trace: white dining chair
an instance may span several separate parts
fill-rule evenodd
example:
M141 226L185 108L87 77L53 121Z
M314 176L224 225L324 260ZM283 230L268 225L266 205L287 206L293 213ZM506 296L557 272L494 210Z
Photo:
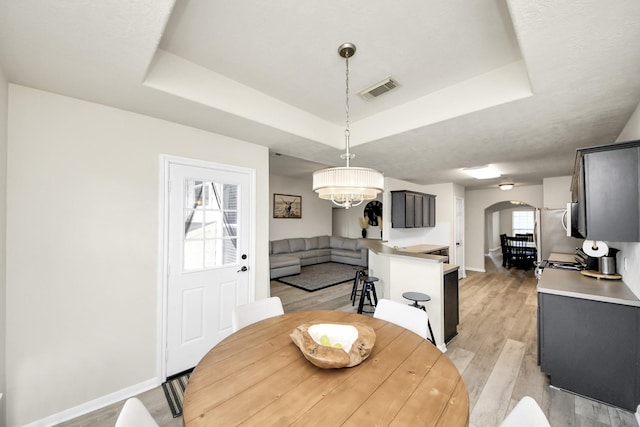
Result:
M142 402L136 398L130 398L125 403L116 421L115 427L158 427L158 425L152 417Z
M500 427L551 427L545 415L534 399L528 396L524 396L507 416L500 425Z
M379 299L373 315L374 318L382 319L395 324L413 332L422 337L428 340L428 314L423 310L417 309L408 305L387 299Z
M271 297L266 299L260 300L247 304L234 307L232 314L232 327L234 332L258 321L284 314L282 303L279 297Z

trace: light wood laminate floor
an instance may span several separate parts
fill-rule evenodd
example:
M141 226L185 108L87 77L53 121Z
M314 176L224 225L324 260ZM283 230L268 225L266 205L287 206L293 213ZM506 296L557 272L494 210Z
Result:
M460 281L460 323L457 336L448 345L447 354L462 373L470 396L470 427L496 427L522 396L530 395L538 402L554 427L613 426L638 426L634 414L559 390L549 387L548 379L537 366L536 321L537 311L536 282L532 271L502 268L500 256L486 257L486 273L467 272L468 277ZM272 280L270 293L281 298L286 312L313 309L325 309L356 312L349 299L352 283L346 283L315 292L307 292ZM182 427L182 418L172 418L161 388L156 388L139 396L161 426ZM98 427L113 426L123 402L60 425L67 427L93 426Z

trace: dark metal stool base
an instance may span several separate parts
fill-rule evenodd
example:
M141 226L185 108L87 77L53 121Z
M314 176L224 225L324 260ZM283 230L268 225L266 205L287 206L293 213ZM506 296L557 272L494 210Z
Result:
M413 301L413 303L408 305L416 308L421 309L426 312L426 309L424 305L418 304L418 302L423 302L430 301L431 297L427 294L416 292L405 292L402 294L403 298ZM430 340L435 346L436 344L435 338L434 336L430 322L428 319L428 327L431 338Z
M359 303L357 313L362 314L363 312L368 314L372 314L372 311L362 311L365 304L365 298L367 298L369 302L367 305L374 307L376 306L378 301L375 287L374 282L379 280L378 278L371 276L362 276L361 279L363 282L363 286L361 291Z
M358 288L358 284L359 286L362 277L366 275L366 274L365 270L358 270L355 275L354 282L352 287L351 294L350 298L352 302L352 307L353 305L354 307L357 296L359 293Z

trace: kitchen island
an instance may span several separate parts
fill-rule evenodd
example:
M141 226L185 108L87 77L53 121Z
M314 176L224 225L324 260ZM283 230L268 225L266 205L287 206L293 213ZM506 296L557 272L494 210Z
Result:
M421 292L430 296L431 300L424 303L430 320L437 345L442 351L446 351L446 343L457 334L458 314L458 266L447 263L448 256L406 251L402 248L395 248L387 246L379 241L369 241L365 243L369 250L369 274L379 278L376 286L378 297L390 299L402 303L410 303L401 296L405 292Z
M546 268L537 286L538 296L538 362L543 372L549 374L551 385L634 412L640 403L640 317L640 301L622 280L597 279L585 276L577 271ZM550 258L560 258L560 254L552 254Z
M398 251L418 254L418 253L434 255L438 255L448 257L444 262L448 262L449 246L438 245L424 244L420 244L404 247L399 247L395 249L400 250Z

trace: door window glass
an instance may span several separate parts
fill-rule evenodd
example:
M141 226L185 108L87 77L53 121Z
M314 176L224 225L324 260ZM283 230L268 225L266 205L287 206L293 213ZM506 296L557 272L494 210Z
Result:
M237 263L238 255L237 246L238 224L238 187L237 185L185 179L184 221L183 270L192 271L213 268Z

